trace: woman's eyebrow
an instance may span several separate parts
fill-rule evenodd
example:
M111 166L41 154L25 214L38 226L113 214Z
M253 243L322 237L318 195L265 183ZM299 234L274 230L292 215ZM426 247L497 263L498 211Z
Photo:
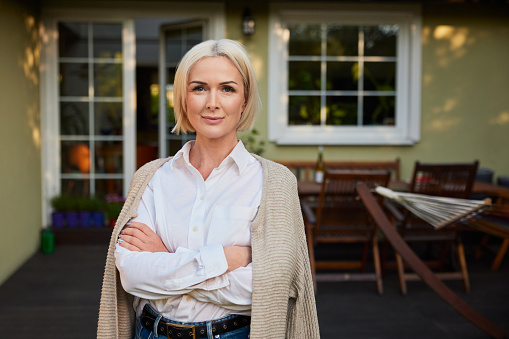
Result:
M206 82L194 80L195 81L190 81L188 85L196 84L203 85L207 85L207 83ZM219 83L219 85L225 85L232 84L239 85L234 81L227 81Z
M232 84L239 85L234 81L224 81L226 82L221 82L220 85Z

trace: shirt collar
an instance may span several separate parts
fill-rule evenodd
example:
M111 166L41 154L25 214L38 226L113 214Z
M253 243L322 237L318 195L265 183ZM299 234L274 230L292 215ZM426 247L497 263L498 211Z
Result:
M251 159L251 155L246 149L242 141L239 139L237 144L229 155L222 162L219 167L221 167L227 164L231 161L235 163L239 171L239 174L243 174L242 173L248 165ZM191 140L186 143L175 155L171 161L171 169L173 170L175 166L180 167L180 165L189 164L189 154L192 147L195 141Z
M172 171L175 167L180 167L179 164L182 165L189 164L189 154L191 149L194 144L195 140L190 140L192 141L189 141L176 153L171 161L171 167Z

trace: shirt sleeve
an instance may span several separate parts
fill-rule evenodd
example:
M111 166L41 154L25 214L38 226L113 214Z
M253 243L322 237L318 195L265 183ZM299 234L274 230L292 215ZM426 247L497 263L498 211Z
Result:
M198 285L207 286L206 280L220 276L227 271L226 258L223 262L214 258L224 258L224 252L221 244L217 244L203 247L197 251L184 251L173 253L160 252L156 253L131 251L117 245L115 253L116 265L119 271L122 285L125 291L137 297L148 299L163 299L173 295L186 294Z
M179 247L174 253L166 253L162 252L156 253L131 251L120 246L116 245L115 256L116 267L119 271L122 285L125 291L137 297L148 299L163 299L173 295L187 294L193 288L205 288L211 284L207 280L221 276L226 272L228 267L223 248L221 244L212 244L195 251ZM153 192L150 183L145 190L137 210L138 216L133 220L145 224L155 231L155 208L153 202ZM225 277L215 280L216 287L221 287L227 284Z
M204 302L209 302L231 310L244 310L246 305L252 305L252 263L251 263L245 267L241 267L220 277L226 277L228 281L228 285L214 289L210 289L196 288L188 293L197 300ZM214 283L215 278L207 282Z

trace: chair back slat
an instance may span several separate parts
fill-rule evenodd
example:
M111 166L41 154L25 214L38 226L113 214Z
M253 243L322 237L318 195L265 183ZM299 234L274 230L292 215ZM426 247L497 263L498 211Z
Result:
M414 172L410 188L410 192L436 196L459 198L468 199L470 198L478 166L478 161L470 163L431 164L426 164L418 162L415 163Z
M398 157L393 161L389 160L385 161L325 161L325 169L346 170L385 170L390 172L393 180L400 181L400 159ZM312 161L276 161L290 169L296 176L298 180L309 181L314 180L316 162Z
M365 225L368 223L367 216L364 205L359 200L357 194L356 187L359 182L362 182L372 189L377 185L383 186L387 187L391 173L387 171L376 171L334 170L326 170L324 176L322 187L318 202L318 206L316 214L317 220L317 232L325 228L330 231L332 224L341 225Z

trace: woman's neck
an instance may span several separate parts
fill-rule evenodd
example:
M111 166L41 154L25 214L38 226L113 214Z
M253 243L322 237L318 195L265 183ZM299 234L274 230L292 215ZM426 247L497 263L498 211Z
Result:
M218 140L216 139L209 139L205 140L197 135L195 143L190 151L189 158L190 163L201 173L205 181L215 167L216 169L222 162L232 151L234 149L238 142L236 135L232 138Z

